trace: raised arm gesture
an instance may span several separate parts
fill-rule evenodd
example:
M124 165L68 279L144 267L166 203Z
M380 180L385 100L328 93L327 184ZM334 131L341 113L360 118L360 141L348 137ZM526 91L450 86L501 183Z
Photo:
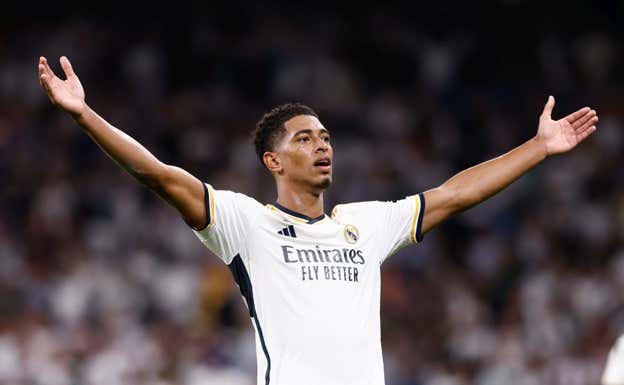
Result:
M40 57L38 66L38 70L40 83L53 103L69 114L100 147L106 154L131 175L177 209L187 223L195 228L201 228L206 224L207 218L204 201L204 187L201 181L181 168L162 163L151 153L133 138L113 126L94 112L85 102L85 92L68 59L63 55L59 60L67 79L63 80L56 76L49 66L45 57Z
M70 62L64 55L60 59L60 63L66 77L65 81L56 76L48 64L46 57L40 57L38 66L40 83L47 93L52 103L73 116L79 116L85 111L85 92L79 79L74 72Z
M537 136L539 140L543 143L546 149L546 154L551 155L563 153L571 150L596 130L595 124L599 121L595 111L587 107L582 108L571 114L561 119L554 121L551 116L555 103L554 96L549 96L548 100L540 117Z
M426 205L424 218L422 224L422 232L425 233L453 214L462 211L487 199L509 185L529 170L551 155L567 152L574 148L596 130L598 119L596 111L588 107L582 108L558 120L553 120L551 115L555 102L553 97L549 96L539 120L537 134L531 139L507 153L463 171L454 176L438 187L425 192Z

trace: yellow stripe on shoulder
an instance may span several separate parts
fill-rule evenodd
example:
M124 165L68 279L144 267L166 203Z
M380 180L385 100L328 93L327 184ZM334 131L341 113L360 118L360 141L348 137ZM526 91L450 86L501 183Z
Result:
M335 218L338 214L338 210L341 205L336 205L333 209L330 216L332 217L330 218Z

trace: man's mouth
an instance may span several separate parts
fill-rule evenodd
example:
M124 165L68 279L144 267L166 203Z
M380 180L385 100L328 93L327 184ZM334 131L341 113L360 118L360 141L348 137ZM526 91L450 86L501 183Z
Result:
M328 171L331 170L331 159L329 158L323 158L316 161L315 161L313 165L324 171Z

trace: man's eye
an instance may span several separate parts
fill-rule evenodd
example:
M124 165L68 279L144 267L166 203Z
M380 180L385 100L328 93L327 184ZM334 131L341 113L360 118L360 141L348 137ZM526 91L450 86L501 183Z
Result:
M328 136L326 137L324 137L323 140L328 143L330 142L330 137Z
M309 138L307 137L301 137L297 140L302 143L309 141Z

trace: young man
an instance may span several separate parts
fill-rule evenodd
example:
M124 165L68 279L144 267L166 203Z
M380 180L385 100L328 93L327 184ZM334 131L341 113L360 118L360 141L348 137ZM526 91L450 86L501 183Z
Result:
M276 204L264 206L248 196L213 188L181 169L161 162L134 140L108 123L87 106L83 89L67 58L60 59L67 80L58 79L42 56L39 63L40 81L53 103L68 113L107 154L134 177L176 208L202 242L229 266L245 300L255 326L259 385L381 385L384 379L380 334L380 266L385 259L404 246L421 241L423 235L447 218L492 196L549 156L569 151L596 130L597 112L585 107L555 122L551 117L555 99L549 97L540 119L536 136L508 153L459 173L438 187L394 202L361 202L335 206L330 217L324 213L323 191L331 185L333 152L329 132L310 108L299 104L286 104L264 115L255 131L255 146L259 158L275 179L278 193Z

